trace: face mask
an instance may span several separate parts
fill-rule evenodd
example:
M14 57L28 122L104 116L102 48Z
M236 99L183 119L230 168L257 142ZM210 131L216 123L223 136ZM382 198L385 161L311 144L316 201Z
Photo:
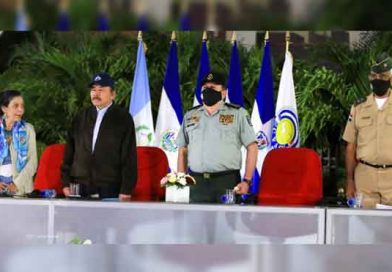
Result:
M388 90L390 86L390 81L388 80L375 79L370 81L372 88L373 92L378 96L384 96Z
M220 92L213 90L215 89L209 88L207 88L202 91L203 99L203 101L206 106L212 106L214 105L221 100L222 100L222 96Z

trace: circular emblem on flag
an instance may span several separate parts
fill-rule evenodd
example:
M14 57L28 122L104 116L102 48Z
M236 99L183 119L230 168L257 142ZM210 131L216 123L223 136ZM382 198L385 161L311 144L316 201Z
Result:
M274 123L272 134L272 148L291 147L296 147L299 141L299 126L298 119L292 108L285 108L280 111L277 116Z
M176 152L178 149L178 147L175 140L176 140L177 134L178 133L176 130L172 129L168 129L163 133L160 141L160 145L162 148L163 149L168 152Z
M261 130L257 132L256 137L257 142L258 150L262 150L266 148L269 144L268 139L266 135L263 131L262 132Z
M153 144L152 142L153 138L153 134L148 126L144 125L141 125L136 127L137 143L138 145L145 146L149 146Z

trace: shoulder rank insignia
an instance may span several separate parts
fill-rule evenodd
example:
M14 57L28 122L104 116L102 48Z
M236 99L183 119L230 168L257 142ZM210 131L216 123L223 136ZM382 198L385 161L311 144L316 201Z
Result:
M366 100L366 98L362 98L358 99L354 104L354 107L359 105L365 102Z
M241 106L236 104L230 103L224 103L229 107L237 109L241 108Z

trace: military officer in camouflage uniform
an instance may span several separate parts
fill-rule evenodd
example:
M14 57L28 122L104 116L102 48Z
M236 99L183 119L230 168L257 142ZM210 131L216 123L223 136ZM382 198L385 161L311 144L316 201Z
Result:
M363 197L362 203L365 208L371 208L375 207L377 203L392 205L392 116L391 79L392 60L387 53L382 53L377 57L376 62L371 68L369 78L373 92L367 98L360 101L353 105L344 133L343 138L347 143L346 153L347 188L346 193L347 197L354 197L356 192L362 193Z
M210 203L219 202L226 189L234 189L239 194L247 194L257 159L257 145L254 131L247 111L239 106L224 102L227 92L224 76L218 73L211 72L202 80L202 95L203 105L197 106L187 112L177 138L177 143L179 147L178 160L178 172L186 172L189 166L190 174L196 178L196 185L191 187L191 202L199 202ZM247 148L245 177L241 180L240 171L242 158L241 149L242 145Z

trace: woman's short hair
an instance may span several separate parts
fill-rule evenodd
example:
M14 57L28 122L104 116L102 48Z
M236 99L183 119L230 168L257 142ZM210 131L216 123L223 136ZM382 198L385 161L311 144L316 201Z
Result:
M21 92L16 90L5 90L0 93L0 115L3 115L4 113L1 108L3 106L8 107L9 103L11 102L13 98L17 97L22 96Z

